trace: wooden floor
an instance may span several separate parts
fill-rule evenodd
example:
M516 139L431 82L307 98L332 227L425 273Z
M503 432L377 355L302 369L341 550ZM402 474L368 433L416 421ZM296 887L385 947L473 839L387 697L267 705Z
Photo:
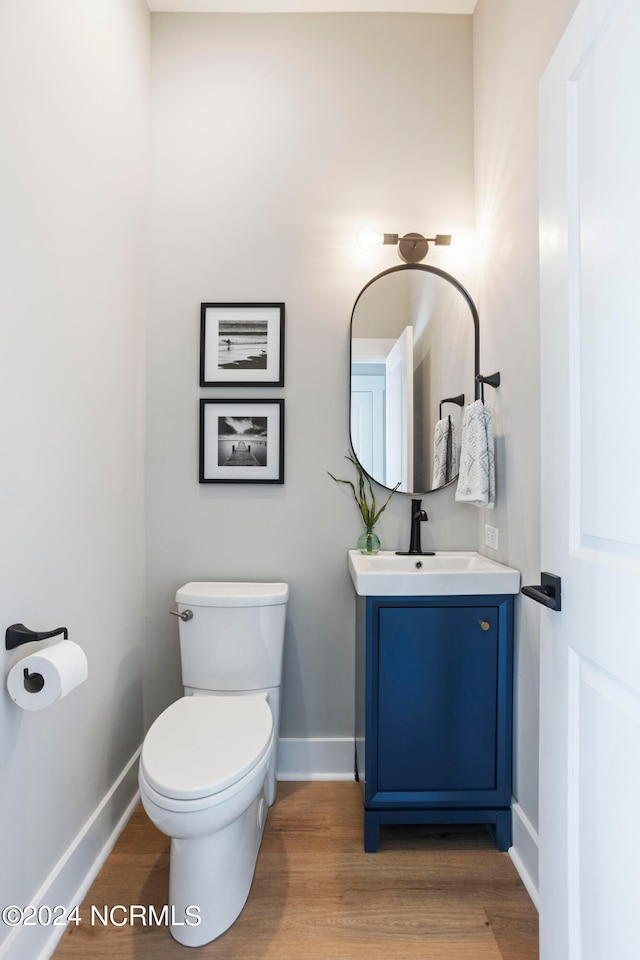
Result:
M90 905L154 905L158 914L167 900L169 841L152 826L139 806L80 908L81 925L69 927L54 954L56 960L183 960L189 955L208 960L415 960L538 960L537 914L507 854L498 851L485 827L382 827L380 849L375 855L363 853L361 798L357 783L279 783L278 798L269 813L250 896L238 920L223 936L193 953L173 940L167 927L90 925Z

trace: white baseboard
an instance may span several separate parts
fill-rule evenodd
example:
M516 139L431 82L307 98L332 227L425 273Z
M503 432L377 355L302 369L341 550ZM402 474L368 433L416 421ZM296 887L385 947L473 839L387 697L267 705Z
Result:
M62 905L68 910L81 903L131 815L139 799L138 782L137 778L139 749L133 755L94 812L82 828L32 899L32 904ZM16 926L0 948L0 959L5 960L24 960L34 958L46 960L51 957L66 928L52 925Z
M341 781L354 779L354 738L281 738L278 745L277 776L278 781L309 781L314 780Z
M538 874L539 840L538 834L520 805L514 799L512 808L513 845L509 850L509 854L524 885L535 906L539 910Z

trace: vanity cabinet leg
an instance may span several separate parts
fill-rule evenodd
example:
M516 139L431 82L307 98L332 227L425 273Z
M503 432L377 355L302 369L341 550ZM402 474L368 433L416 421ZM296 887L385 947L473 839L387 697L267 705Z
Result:
M491 831L494 837L495 842L499 850L504 852L508 850L512 844L512 818L510 809L505 811L498 811L496 814L496 824L491 826Z
M379 822L377 813L365 812L364 817L364 849L365 853L373 853L377 852L379 841Z

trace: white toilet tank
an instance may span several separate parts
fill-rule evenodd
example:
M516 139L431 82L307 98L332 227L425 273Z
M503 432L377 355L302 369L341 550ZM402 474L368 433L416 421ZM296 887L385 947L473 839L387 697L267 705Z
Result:
M287 583L205 582L190 582L175 593L179 612L192 611L193 618L179 621L179 630L183 686L205 691L248 691L279 687L281 682L286 610L289 591Z

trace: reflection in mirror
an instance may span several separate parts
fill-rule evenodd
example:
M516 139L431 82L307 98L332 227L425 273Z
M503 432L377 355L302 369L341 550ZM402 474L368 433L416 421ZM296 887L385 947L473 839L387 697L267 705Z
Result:
M472 402L476 394L479 342L477 311L468 293L452 275L420 263L394 267L372 279L359 294L353 310L351 325L351 443L357 459L373 480L390 489L400 482L400 492L425 493L451 482L457 475L463 404Z

